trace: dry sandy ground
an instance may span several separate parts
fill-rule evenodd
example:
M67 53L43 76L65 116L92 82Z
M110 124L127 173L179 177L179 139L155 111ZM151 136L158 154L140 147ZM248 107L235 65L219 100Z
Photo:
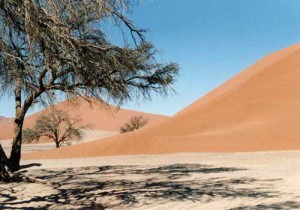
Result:
M83 129L83 137L81 141L76 141L72 142L73 145L96 140L112 136L117 134L120 132L109 131L93 130L89 129L85 129L84 131ZM53 141L49 140L49 142L47 143L43 143L23 144L22 147L22 154L33 152L42 151L53 149L55 149L55 145ZM12 143L12 139L7 139L5 140L0 140L0 142L4 149L5 153L9 156L11 148Z
M50 209L161 209L233 209L237 210L246 209L300 209L300 151L286 152L229 153L205 153L139 156L128 156L57 160L23 161L22 163L26 168L22 169L27 175L52 182L49 184L26 183L0 184L0 205L3 209L10 208L29 209L33 208Z

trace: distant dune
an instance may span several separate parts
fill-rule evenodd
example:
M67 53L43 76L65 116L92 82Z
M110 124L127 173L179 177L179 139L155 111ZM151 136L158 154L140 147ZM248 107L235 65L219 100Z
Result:
M25 158L61 158L86 157L112 155L141 154L190 152L241 152L275 150L295 150L300 149L300 43L272 54L253 65L169 119L129 134L115 136L106 139L60 149L38 153L28 154Z
M13 119L2 116L0 116L0 140L2 139L6 139L11 137L12 135L13 128L12 125Z
M8 124L12 122L12 118L8 118L3 116L0 116L0 124Z
M141 115L149 120L149 124L156 123L169 117L166 116L146 113L132 110L122 109L118 109L112 106L108 109L96 103L92 106L85 100L80 99L76 104L76 106L72 104L66 100L55 105L57 109L66 111L73 117L80 117L84 126L88 124L92 127L89 128L94 130L109 131L119 131L120 127L130 120L131 116L137 116ZM13 127L12 123L5 124L1 124L1 118L0 121L0 139L8 139L13 137ZM45 111L41 111L27 117L26 117L24 125L25 128L32 127L35 123L36 119Z

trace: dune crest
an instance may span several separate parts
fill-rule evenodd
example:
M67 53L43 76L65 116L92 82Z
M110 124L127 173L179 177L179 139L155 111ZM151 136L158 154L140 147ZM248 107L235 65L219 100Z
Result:
M231 79L166 121L152 125L131 134L120 135L97 141L52 151L28 154L25 158L60 158L87 157L111 155L144 154L151 154L185 152L240 152L282 150L296 150L300 148L300 43L269 55Z
M0 124L6 124L11 122L12 120L12 119L4 116L0 116Z

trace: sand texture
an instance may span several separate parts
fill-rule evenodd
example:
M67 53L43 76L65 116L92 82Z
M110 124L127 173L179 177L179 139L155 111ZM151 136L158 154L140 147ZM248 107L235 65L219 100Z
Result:
M195 209L233 210L266 209L300 209L300 177L300 152L289 152L224 153L156 155L72 159L54 160L22 161L24 173L32 177L48 181L48 184L30 183L17 183L0 185L0 206L4 208L25 209L37 208L44 209L142 209L158 209L186 210Z

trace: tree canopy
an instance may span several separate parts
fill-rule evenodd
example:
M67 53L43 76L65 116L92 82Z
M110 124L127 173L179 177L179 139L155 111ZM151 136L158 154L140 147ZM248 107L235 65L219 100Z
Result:
M14 92L18 85L28 102L37 101L38 97L44 93L51 93L55 90L61 91L69 95L92 96L104 101L111 99L120 104L125 100L141 94L146 97L150 97L150 90L165 94L172 83L178 71L178 66L174 62L167 65L157 63L155 59L156 51L152 44L146 41L144 37L146 30L138 28L124 15L130 6L129 2L121 0L96 0L78 1L64 0L60 1L54 0L28 0L24 1L18 0L0 2L0 78L1 90L5 92ZM109 18L112 22L122 30L126 27L134 43L133 45L128 43L123 46L112 45L101 27ZM16 86L16 82L21 83Z
M38 118L33 128L28 128L23 131L23 142L27 142L32 143L30 142L38 141L42 138L45 137L49 139L54 141L57 148L65 144L69 144L73 141L77 141L82 139L83 129L87 127L80 124L80 118L78 117L74 118L70 117L68 113L64 111L55 109L49 109L44 113L40 116Z
M16 113L14 131L15 135L9 160L0 152L2 162L7 162L11 171L18 170L21 156L22 131L24 118L29 108L36 103L43 102L47 99L55 99L56 92L61 92L68 96L81 96L87 98L95 98L105 103L110 100L119 105L136 97L151 98L151 93L166 94L170 91L178 73L178 65L174 63L164 64L156 61L157 51L153 45L144 38L145 30L138 27L126 16L131 9L133 1L124 0L11 0L0 0L0 90L5 94L14 95ZM116 45L112 44L102 26L108 24L108 20L115 26L120 29L120 36L125 41L123 45Z

